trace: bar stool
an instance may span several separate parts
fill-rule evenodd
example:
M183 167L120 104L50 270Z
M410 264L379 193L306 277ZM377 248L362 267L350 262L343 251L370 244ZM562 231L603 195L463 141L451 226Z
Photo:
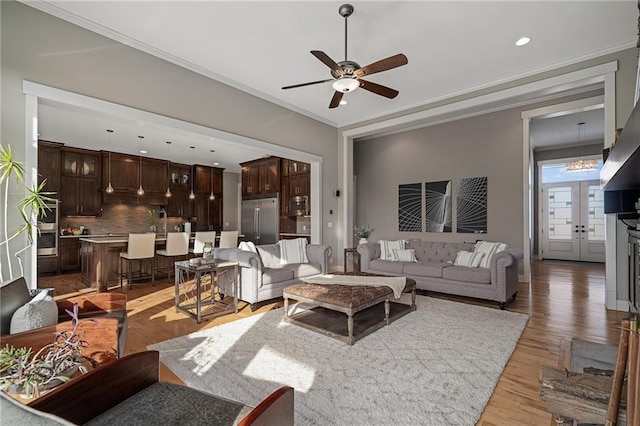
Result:
M238 230L234 231L221 231L220 237L219 248L236 248L238 244Z
M207 232L200 231L196 231L195 236L194 245L193 249L189 249L189 252L198 255L204 254L204 249L207 243L210 243L210 247L213 248L215 245L216 231L205 231Z
M127 252L120 253L120 287L122 290L123 282L123 277L126 276L128 280L128 286L131 290L133 280L142 280L151 277L153 286L155 279L154 267L153 263L155 251L155 243L156 233L145 233L143 234L129 234L128 241ZM143 273L142 266L144 260L151 260L151 274ZM132 270L132 261L140 261L140 269L134 274ZM127 261L127 274L124 273L123 265L123 261Z
M157 250L157 256L168 257L166 271L169 282L170 282L171 272L173 268L173 263L175 258L181 256L186 256L189 251L189 233L183 232L171 232L167 233L166 248L163 250ZM157 272L161 272L159 268Z

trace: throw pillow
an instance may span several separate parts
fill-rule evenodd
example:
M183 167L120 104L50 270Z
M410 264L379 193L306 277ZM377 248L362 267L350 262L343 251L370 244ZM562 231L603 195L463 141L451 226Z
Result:
M456 260L452 263L457 266L461 266L472 267L477 268L480 264L484 256L484 253L478 253L467 251L459 251L456 256Z
M58 320L58 309L55 300L49 295L47 291L42 291L26 304L16 310L11 318L10 329L10 334L13 334L26 331L57 324Z
M306 252L307 240L306 238L295 238L297 239L281 240L277 242L280 248L280 264L283 265L288 264L309 263Z
M381 251L380 259L383 260L393 261L393 250L405 250L406 240L400 240L392 241L380 240L379 243Z
M249 242L245 242L243 241L239 243L238 249L245 251L250 251L257 254L258 252L256 247L254 243L250 241Z
M393 250L392 251L393 261L412 262L417 262L417 260L415 256L415 250L413 249L409 249L399 250L395 249Z
M504 243L496 242L478 241L475 246L474 253L483 253L484 255L481 261L479 266L485 268L489 268L490 259L494 254L505 250L508 246Z

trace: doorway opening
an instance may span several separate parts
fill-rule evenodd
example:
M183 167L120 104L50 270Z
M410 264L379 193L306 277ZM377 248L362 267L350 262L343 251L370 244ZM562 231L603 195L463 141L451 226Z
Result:
M598 175L603 163L599 159L596 169L582 172L571 172L567 170L568 161L539 164L539 170L541 187L539 204L541 208L538 216L540 222L540 259L549 259L605 263L605 230L604 195L599 186Z

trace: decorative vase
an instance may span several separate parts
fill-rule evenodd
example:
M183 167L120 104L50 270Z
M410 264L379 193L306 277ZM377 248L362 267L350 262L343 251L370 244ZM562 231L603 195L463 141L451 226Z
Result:
M360 238L359 240L359 244L367 244L368 242L367 238Z

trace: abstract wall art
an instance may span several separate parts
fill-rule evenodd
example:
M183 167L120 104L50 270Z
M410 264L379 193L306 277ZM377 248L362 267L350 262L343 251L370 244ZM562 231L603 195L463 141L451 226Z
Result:
M425 183L425 198L426 220L426 232L452 232L452 181L445 181L429 182Z
M414 183L412 184L405 184L399 185L398 210L398 226L400 232L422 232L422 183Z
M487 233L487 177L478 177L476 178L466 178L457 180L457 192L456 196L457 206L457 222L456 231L459 233Z

